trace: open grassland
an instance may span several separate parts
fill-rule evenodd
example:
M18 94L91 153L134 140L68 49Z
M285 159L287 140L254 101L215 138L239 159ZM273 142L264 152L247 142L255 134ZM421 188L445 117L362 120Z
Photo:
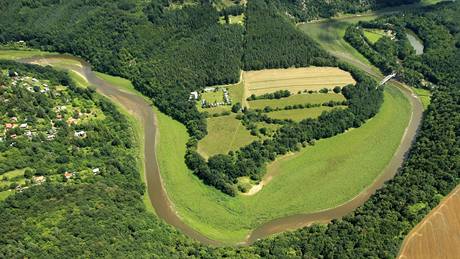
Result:
M252 142L258 138L251 135L247 129L242 125L241 121L236 119L234 114L229 116L214 117L207 119L207 124L208 134L198 144L198 150L205 158L218 154L227 154L231 150L236 150Z
M370 29L365 29L364 32L365 37L372 43L376 43L378 40L384 36L385 36L385 32L382 30L376 29L372 30Z
M363 64L370 65L369 61L343 39L345 31L350 24L354 24L360 21L370 21L378 17L376 14L368 14L366 15L340 18L336 19L329 19L312 23L302 23L298 25L299 29L311 37L320 44L324 48L334 55L340 58L346 58L347 61L356 59Z
M260 95L268 93L272 93L279 90L288 90L295 95L298 91L311 90L320 90L324 88L332 89L336 86L344 86L348 84L356 84L350 73L333 67L309 67L307 68L272 69L256 71L248 71L243 74L245 85L248 91L249 95Z
M248 102L251 109L263 109L268 106L272 108L283 108L287 106L299 104L308 104L306 103L315 104L321 104L330 101L344 101L345 97L341 94L330 93L326 94L320 93L315 93L311 94L298 94L292 95L288 97L279 99L263 99L251 101Z
M430 91L426 89L416 88L412 88L412 89L420 99L422 103L425 110L426 110L429 105L431 101L431 95L432 95Z
M232 15L229 15L229 24L235 24L244 25L245 15L243 14L235 16ZM219 18L219 23L222 24L226 24L225 16L224 18L223 16Z
M398 258L402 259L417 258L424 258L428 259L435 258L457 258L460 254L460 219L459 215L460 207L460 184L435 208L412 230L406 238L401 249L400 254Z
M290 119L294 121L299 122L302 120L309 118L316 118L320 116L323 112L328 111L329 111L335 108L338 109L343 108L347 108L344 106L333 107L321 106L322 107L317 107L302 109L281 110L267 113L267 114L270 118L277 119Z
M390 161L401 140L410 117L410 104L400 91L388 86L385 92L385 101L379 113L360 128L354 129L335 137L318 141L315 145L304 149L300 152L280 159L268 166L268 174L274 178L260 191L252 196L240 195L234 198L228 196L213 188L203 184L187 167L184 162L188 135L184 126L162 113L158 113L159 133L157 153L160 170L165 186L178 214L187 224L211 238L230 243L243 241L252 229L272 219L288 215L318 211L337 206L351 199L372 183ZM223 143L213 143L218 146Z
M37 50L0 50L0 59L15 60L23 58L26 58L34 56L41 56L47 55L51 54L48 52L44 52Z
M17 169L9 172L3 173L5 174L0 175L0 187L10 186L10 184L15 183L19 184L20 185L24 185L25 183L24 173L26 169L26 168L22 169Z

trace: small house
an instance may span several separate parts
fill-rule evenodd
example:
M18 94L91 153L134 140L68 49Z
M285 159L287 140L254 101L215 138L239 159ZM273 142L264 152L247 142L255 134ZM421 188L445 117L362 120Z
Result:
M190 100L198 100L198 98L199 96L197 91L194 91L190 93L189 101Z
M95 175L100 173L100 169L99 168L95 168L93 169L92 170L93 174Z
M45 176L33 176L32 179L33 182L37 184L41 184L45 182L46 180Z
M87 136L85 131L81 130L82 131L75 131L74 135L75 137L84 138Z
M69 172L65 172L64 175L65 179L69 180L71 178L74 176L74 173Z

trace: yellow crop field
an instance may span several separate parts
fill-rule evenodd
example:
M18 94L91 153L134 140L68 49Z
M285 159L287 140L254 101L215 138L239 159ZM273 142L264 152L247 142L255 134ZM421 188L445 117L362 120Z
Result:
M271 69L256 71L248 71L243 73L243 77L246 89L247 97L253 94L260 95L268 93L272 93L279 90L288 90L294 93L305 90L313 90L317 91L323 88L333 89L336 85L342 87L348 84L355 84L355 81L349 72L347 72L335 67L310 67L306 68L273 69Z

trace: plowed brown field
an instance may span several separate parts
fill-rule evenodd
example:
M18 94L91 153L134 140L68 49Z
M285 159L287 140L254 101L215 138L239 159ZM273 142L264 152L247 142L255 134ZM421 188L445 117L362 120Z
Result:
M441 258L446 259L450 258L455 259L460 258L460 185L453 191L416 226L409 234L406 238L400 251L399 259L415 258L420 259L424 258L431 259Z

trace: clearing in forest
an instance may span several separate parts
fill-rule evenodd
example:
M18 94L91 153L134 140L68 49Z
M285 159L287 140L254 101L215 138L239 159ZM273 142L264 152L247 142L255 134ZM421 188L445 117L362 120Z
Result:
M348 84L356 84L350 73L335 67L308 67L306 68L273 69L271 69L256 71L248 71L243 74L245 86L249 95L255 94L256 96L268 93L272 93L281 90L288 90L292 93L298 93L299 91L310 90L318 91L324 88L332 89L336 86L342 87Z
M289 119L298 122L308 118L316 118L320 116L323 112L328 111L329 111L335 108L336 109L345 108L346 106L331 107L325 106L319 106L321 107L316 107L304 109L281 110L267 113L267 114L270 118L277 119Z
M283 108L290 105L303 104L308 104L306 103L315 104L322 104L331 101L346 101L345 97L341 94L331 93L315 93L311 94L305 93L301 93L303 94L298 94L292 95L288 97L279 99L261 99L257 100L249 101L249 107L252 109L263 109L267 106L273 108Z
M242 125L241 121L236 119L234 115L224 116L208 118L207 121L208 134L198 143L198 152L206 158L218 154L227 154L231 150L236 150L252 142L258 138L251 135L249 131Z
M460 234L460 220L458 213L460 210L460 184L435 208L412 230L406 238L401 249L400 254L398 258L402 259L411 258L456 258L460 253Z

